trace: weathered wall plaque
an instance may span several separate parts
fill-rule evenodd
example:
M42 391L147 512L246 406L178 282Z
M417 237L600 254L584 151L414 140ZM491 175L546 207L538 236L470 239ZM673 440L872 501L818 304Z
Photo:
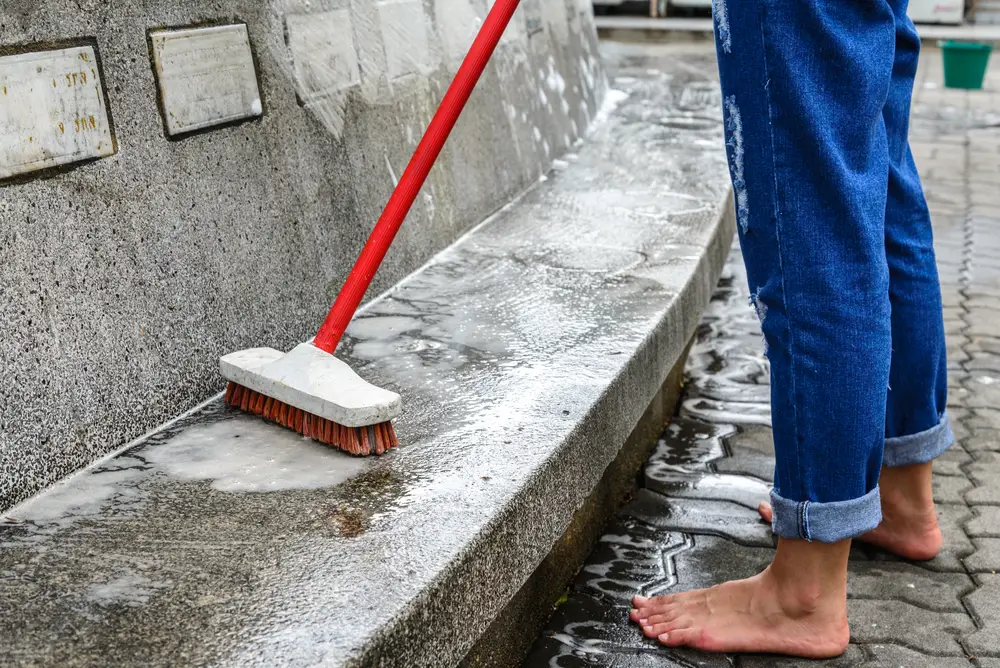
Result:
M79 161L114 154L115 146L96 60L94 47L88 45L63 49L29 52L0 57L0 179Z
M246 24L220 26L171 30L159 30L150 33L154 69L157 77L166 132L173 136L218 125L261 116L262 106Z

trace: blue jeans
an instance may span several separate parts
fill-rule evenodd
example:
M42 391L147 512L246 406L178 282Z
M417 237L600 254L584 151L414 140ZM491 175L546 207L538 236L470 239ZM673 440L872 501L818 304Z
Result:
M774 532L779 536L831 542L856 536L874 528L882 520L878 484L881 467L928 463L954 442L946 414L946 356L941 297L928 210L907 138L911 96L919 53L919 38L906 13L906 0L714 0L714 13L728 159L734 188L737 224L754 306L760 318L771 369L772 422L776 460L772 496Z

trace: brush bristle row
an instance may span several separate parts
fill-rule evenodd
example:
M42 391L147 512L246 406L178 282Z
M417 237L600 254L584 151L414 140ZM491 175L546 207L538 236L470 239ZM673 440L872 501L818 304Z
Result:
M356 456L380 455L399 445L392 425L389 421L362 427L347 427L321 417L311 414L233 382L228 382L224 400L226 404L259 416L300 433L309 438L338 448Z

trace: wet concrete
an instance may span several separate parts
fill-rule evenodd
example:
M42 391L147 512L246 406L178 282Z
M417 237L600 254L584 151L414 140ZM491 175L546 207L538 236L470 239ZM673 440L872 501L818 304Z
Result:
M0 368L6 373L0 397L0 509L11 506L221 391L217 358L237 350L264 345L284 350L314 335L458 67L459 59L491 3L482 0L114 0L0 0L0 49L43 49L58 41L95 41L119 151L113 156L0 185ZM607 89L589 2L548 0L518 10L376 277L370 297L388 289L533 183L582 138ZM247 23L264 113L254 120L167 140L146 36L149 29L207 23ZM4 127L4 143L17 141Z
M367 379L403 395L404 412L396 427L403 447L380 459L359 460L322 448L213 402L7 513L0 540L0 664L129 665L225 664L438 665L458 662L548 552L618 452L694 332L723 264L734 226L719 125L662 123L663 116L718 116L718 100L707 93L705 77L654 51L608 49L621 92L601 111L589 137L536 188L365 308L350 330L341 356Z

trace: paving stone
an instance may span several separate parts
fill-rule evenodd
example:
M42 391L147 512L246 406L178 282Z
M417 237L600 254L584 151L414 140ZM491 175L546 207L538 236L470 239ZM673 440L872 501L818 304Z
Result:
M985 309L1000 312L1000 296L983 293L970 293L964 304L965 308L972 310L976 310ZM978 248L983 248L980 244Z
M944 657L936 656L929 656L899 645L882 645L875 644L861 646L867 658L858 668L973 668L965 656Z
M734 427L709 423L699 420L678 417L671 420L646 465L646 475L655 475L661 472L692 472L696 471L709 472L710 463L724 456L725 452L722 438L736 432Z
M975 576L978 589L966 596L965 601L970 611L975 618L979 628L964 635L963 642L967 650L974 656L1000 656L1000 576L992 574Z
M646 487L671 499L692 498L710 500L727 501L738 504L755 511L760 503L768 500L771 487L769 483L759 479L741 475L710 473L684 473L673 471L666 471L655 465L646 467L645 482Z
M545 631L533 647L522 666L526 668L593 666L621 666L677 668L730 668L732 663L725 655L700 653L691 650L665 648L642 635L637 626L628 619L629 608L598 601L585 595L572 595L557 608Z
M982 373L974 373L960 384L968 391L963 397L963 405L970 408L992 408L1000 405L1000 378Z
M961 441L969 435L969 431L966 422L971 412L964 408L948 409L949 424L957 440Z
M737 664L739 668L898 668L972 668L972 664L964 657L955 656L949 657L929 656L898 645L873 644L869 645L855 645L851 644L843 656L834 659L815 661L783 657L752 655L740 656ZM980 664L985 668L987 664Z
M959 476L934 476L932 480L933 493L935 503L941 504L952 503L961 504L965 503L964 496L965 491L974 487L973 483L963 475Z
M676 574L673 563L673 554L689 549L694 540L689 536L660 529L631 518L617 518L600 539L573 583L573 590L620 606L629 606L633 597L638 594L651 595L676 583Z
M1000 430L1000 410L989 407L979 407L965 413L961 419L961 421L970 428L981 427L990 428Z
M1000 452L1000 429L984 427L973 427L970 431L969 435L962 441L962 446L967 450L971 452Z
M965 529L968 535L973 538L982 537L1000 538L1000 506L981 505L971 507L975 515L966 525Z
M862 644L888 644L903 643L915 650L926 654L963 656L963 650L956 640L958 635L972 631L975 627L965 612L950 612L930 611L902 601L866 600L853 599L848 601L848 614L851 626L851 641Z
M961 598L972 590L973 582L965 573L936 573L911 563L900 562L853 561L849 563L848 597L854 599L871 599L900 600L930 610L964 612Z
M966 475L962 467L972 461L972 457L958 444L954 444L935 460L933 464L934 474L938 476L959 476L965 479Z
M969 313L964 316L964 321L968 324L968 328L964 333L971 337L985 337L994 336L1000 329L1000 315L994 312L988 312L979 311Z
M995 379L1000 372L1000 356L993 353L974 352L968 355L964 363L964 368L969 371L972 377L981 376ZM985 382L989 385L989 380Z
M963 386L958 379L951 377L948 380L947 409L950 411L957 408L961 408L970 407L966 400L971 394L970 390Z
M944 325L946 337L964 337L964 334L967 323L956 315L951 318L946 315L944 321Z
M733 664L728 660L718 655L714 656L690 650L668 650L664 648L651 651L645 651L634 654L630 653L619 654L615 659L614 668L709 668L721 667L730 668Z
M965 493L966 502L971 505L988 504L1000 504L1000 454L993 452L982 451L975 454L975 460L966 466L966 471L976 486Z
M966 567L970 572L979 573L997 573L1000 569L1000 538L977 537L972 539L975 551L964 559Z
M692 545L687 550L677 553L673 560L676 572L676 585L661 592L670 593L705 588L728 581L747 578L757 574L764 570L773 559L774 549L742 546L725 539L713 536L698 535L693 537Z
M748 546L771 547L774 543L770 526L762 521L756 511L729 502L694 499L671 500L647 489L640 489L630 503L622 509L622 514L661 528L681 532L722 536Z
M769 482L773 481L774 456L772 431L770 427L755 425L748 425L740 428L740 430L724 439L729 456L714 462L714 468L721 473L732 473L752 476Z
M837 658L819 661L769 655L743 655L738 657L737 668L856 668L862 665L866 655L863 648L856 645L849 645L844 654Z
M957 286L947 287L943 285L941 294L944 307L956 307L960 306L964 299L963 295L958 290Z

